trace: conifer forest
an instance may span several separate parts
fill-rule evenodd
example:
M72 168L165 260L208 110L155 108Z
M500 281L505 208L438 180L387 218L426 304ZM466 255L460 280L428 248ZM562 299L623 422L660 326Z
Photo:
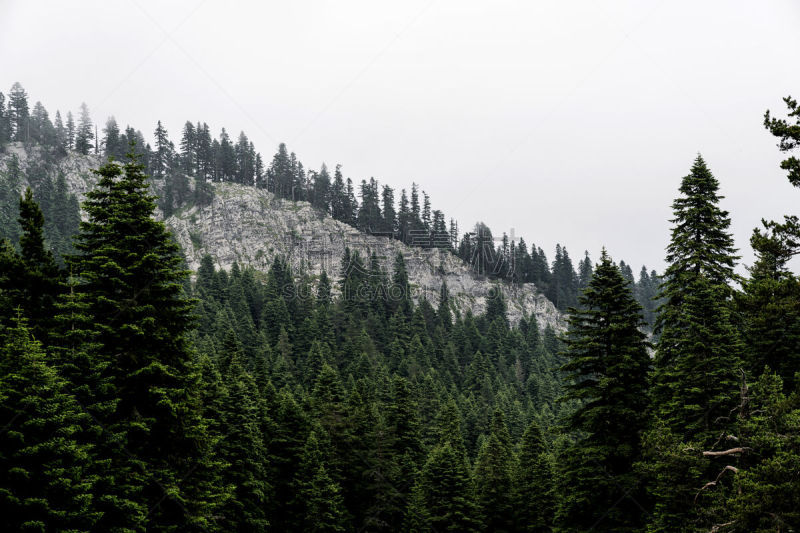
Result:
M113 116L96 123L86 102L71 110L47 108L19 82L0 94L0 530L11 532L649 532L800 532L800 224L797 211L752 228L748 249L733 241L737 212L723 208L727 181L714 160L698 153L674 177L673 195L662 202L670 214L663 268L645 267L607 247L577 254L568 241L548 250L519 235L492 232L479 213L462 224L445 214L449 198L432 198L416 180L404 186L368 178L354 180L342 164L305 164L284 142L261 153L247 134L213 129L203 120L121 126ZM310 257L299 261L275 243L298 230L265 222L257 228L267 254L228 261L209 241L218 221L198 230L204 216L231 215L233 197L248 197L284 220L301 208L313 214L308 223L331 229L329 244L343 231L369 239L367 247L343 244L332 269ZM754 128L776 146L784 194L800 204L800 103L791 96L761 103L764 115L751 117ZM178 238L180 222L188 224L188 237ZM421 274L417 258L433 258ZM437 290L419 291L423 281Z

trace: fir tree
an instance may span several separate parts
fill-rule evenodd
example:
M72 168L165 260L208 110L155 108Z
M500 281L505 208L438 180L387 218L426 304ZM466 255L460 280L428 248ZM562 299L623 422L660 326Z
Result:
M510 438L502 416L499 411L495 411L494 419L495 423L489 436L484 442L478 454L475 469L476 491L476 500L482 527L489 531L501 532L513 530L512 469L510 442Z
M614 531L634 531L641 526L641 486L632 466L640 457L640 437L646 425L647 376L650 363L645 336L640 329L643 324L640 307L633 297L628 283L603 249L600 262L580 300L580 309L571 309L568 334L565 339L567 363L561 368L565 373L565 400L577 400L581 405L568 417L568 428L580 436L561 458L562 493L556 519L559 530L587 530L597 526Z
M6 98L1 91L0 94L0 145L5 145L5 143L9 142L11 138L11 126L9 118L9 113L6 108ZM60 115L57 114L57 119L60 119Z
M84 103L81 104L79 122L75 134L75 142L74 144L75 150L84 155L87 155L93 146L92 142L94 138L93 124L92 123L87 105Z
M23 87L17 82L13 84L9 93L8 112L11 131L10 132L12 140L25 142L28 141L29 111L27 94Z
M781 119L777 119L771 116L770 112L766 111L764 118L764 126L771 134L780 139L778 146L781 152L789 152L795 149L800 141L800 131L798 131L798 125L800 125L800 107L795 99L789 96L783 99L787 107L789 117L795 121L793 125L789 120ZM791 184L796 187L800 187L800 161L794 156L790 156L781 162L781 168L788 171L788 178Z
M119 127L114 117L112 116L107 119L106 124L103 130L104 136L103 145L106 158L112 157L119 160L124 153L125 147L121 145L120 138L120 132Z
M734 472L733 489L728 492L728 497L718 508L719 513L715 518L716 523L729 523L736 532L756 532L787 531L800 521L800 425L797 421L800 416L800 393L796 390L789 394L783 392L784 387L779 376L771 372L765 372L753 386L751 391L745 384L742 390L737 432L739 441L730 441L742 451L742 458L737 463L739 472ZM734 461L731 456L722 456L723 463L718 465L719 469Z
M67 134L66 129L64 125L60 111L57 110L54 119L55 139L60 152L63 156L66 152L67 148ZM0 123L2 120L0 117Z
M24 320L18 319L16 325L7 331L0 361L0 418L5 426L0 437L0 510L5 528L10 531L88 531L96 522L99 514L92 508L93 478L89 472L91 447L79 438L91 420L69 393L67 383L45 362L46 357L40 343L32 339Z
M319 466L315 472L310 484L306 498L306 508L305 523L307 527L303 530L315 533L336 533L345 531L345 512L339 486L328 474L323 466Z
M256 385L251 375L244 370L239 357L234 356L227 370L226 403L223 407L224 433L219 452L221 457L228 465L223 474L223 483L232 485L234 489L233 497L221 511L225 518L224 529L231 531L264 531L269 526L266 514L271 488L267 480L267 456L261 428L264 421L258 419L261 415L258 404Z
M67 147L70 151L75 148L75 142L76 128L73 116L71 111L67 111L66 131L66 135Z
M727 213L719 208L718 182L707 168L702 158L698 155L689 175L684 178L680 187L681 197L675 200L672 238L667 250L668 265L661 294L664 303L659 310L658 327L662 334L656 350L653 399L655 414L672 428L691 438L700 433L715 438L720 425L735 401L740 348L736 332L732 328L727 298L732 294L728 282L734 279L733 267L736 259L732 236L728 232L730 221Z
M550 531L554 510L554 488L553 477L554 471L551 457L547 454L546 445L541 430L536 422L531 422L523 435L518 455L513 490L516 526L519 531L525 531L533 533L541 533Z
M778 374L790 390L795 384L795 374L800 371L800 281L789 269L787 264L792 257L800 252L800 224L797 217L785 217L784 223L763 221L763 229L756 229L750 239L757 258L755 264L749 269L750 277L742 283L742 292L736 294L736 310L741 333L746 346L745 359L750 376L756 376L767 366Z
M82 225L76 248L83 254L70 258L71 269L81 280L80 291L87 295L88 311L96 329L101 352L109 359L109 375L119 401L114 412L102 421L111 439L107 444L114 474L114 482L104 500L102 528L184 528L207 527L211 522L217 500L216 488L190 475L198 469L212 470L218 467L210 452L213 442L201 434L205 424L197 405L197 380L187 342L192 320L192 303L183 294L182 283L187 273L180 268L182 258L163 224L153 219L154 199L147 192L148 187L142 166L132 154L123 168L111 162L100 168L97 188L90 192L84 205L89 217Z
M435 447L429 455L421 472L412 502L410 513L422 517L424 531L446 531L473 532L479 530L473 485L464 454L448 441Z
M699 155L689 175L682 179L681 195L673 204L674 213L672 238L667 250L668 265L660 297L664 299L657 322L661 335L656 348L652 394L653 430L646 437L644 470L649 478L648 490L655 500L655 509L649 526L652 531L671 531L679 528L711 526L696 503L696 487L704 478L717 474L709 464L689 454L679 452L673 447L710 449L733 425L731 414L736 404L737 374L740 364L741 343L731 321L729 282L734 279L733 267L736 259L732 236L728 232L730 221L727 213L719 208L718 183Z
M60 291L60 273L52 254L45 245L43 231L45 223L41 209L33 199L32 191L29 187L19 202L19 216L18 221L22 231L19 254L9 247L0 256L0 262L3 266L3 272L0 276L0 289L4 290L9 301L9 310L19 307L26 318L30 319L32 332L37 339L46 343L51 328L55 301Z

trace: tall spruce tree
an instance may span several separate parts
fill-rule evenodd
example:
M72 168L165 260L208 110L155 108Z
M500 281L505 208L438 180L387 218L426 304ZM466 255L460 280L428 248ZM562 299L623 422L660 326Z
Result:
M482 527L486 530L500 533L513 530L512 456L510 446L510 437L500 410L495 410L492 430L479 451L475 467L476 501Z
M52 253L48 249L44 240L43 230L45 225L44 217L38 204L34 201L32 191L28 188L19 203L20 216L18 220L23 232L20 238L21 257L24 267L24 280L20 280L26 295L24 306L26 316L32 320L34 334L44 342L51 325L55 300L60 291L60 273Z
M701 434L716 438L720 426L734 404L737 390L740 343L730 321L729 297L733 294L729 283L736 278L733 269L737 258L732 237L728 230L730 222L727 212L719 208L718 182L707 167L702 157L698 155L689 175L683 178L680 189L681 196L673 202L674 217L671 241L667 249L667 266L660 296L665 303L660 307L657 328L662 334L656 349L653 398L654 413L670 427L689 438Z
M12 140L24 142L28 140L29 112L28 98L26 92L19 82L15 82L11 88L9 93L8 112Z
M590 282L580 299L580 308L570 310L568 334L565 338L567 363L561 368L565 373L565 400L577 400L580 406L567 418L567 426L579 439L561 457L561 496L556 517L557 528L564 531L587 530L597 527L615 531L635 531L642 526L641 487L633 465L640 457L640 437L646 425L647 379L650 363L640 306L633 297L629 284L604 249Z
M227 463L222 476L223 482L232 486L235 492L221 512L225 519L224 528L230 531L251 532L263 531L268 529L267 505L271 494L266 472L268 467L264 436L261 432L263 421L260 416L255 380L243 367L239 356L234 356L227 368L226 393L222 414L224 434L219 446L221 458Z
M80 114L79 121L75 135L75 150L84 155L89 154L90 149L93 148L94 131L88 108L86 104L82 102L80 109Z
M194 369L187 338L192 326L192 303L183 293L182 285L186 276L179 251L163 224L153 219L154 199L149 193L143 167L132 153L124 166L110 162L96 171L100 181L84 203L89 220L82 223L76 246L81 254L70 258L71 269L81 280L79 290L85 294L101 353L108 358L108 373L118 399L114 412L101 421L109 440L103 444L110 455L113 483L105 488L102 529L124 528L161 530L174 529L192 530L212 526L219 496L218 489L194 474L199 470L210 471L219 467L212 454L213 440L204 435L205 422L200 413L197 396L198 373Z
M46 361L46 356L40 343L32 338L24 319L17 319L14 327L7 331L0 356L0 421L4 425L0 437L0 512L4 529L8 531L89 531L97 521L99 515L92 507L94 477L89 473L91 446L79 437L92 420L68 391L69 386Z
M518 454L513 489L515 523L518 531L523 531L533 533L543 533L551 531L554 509L554 471L552 460L547 451L546 444L539 426L534 420L527 428L522 437Z
M420 521L424 524L422 531L449 531L470 532L479 530L479 524L475 502L473 485L464 454L449 441L432 449L421 472L412 501L410 513L424 518Z
M674 217L671 241L667 249L667 267L660 295L664 302L660 307L656 326L661 335L656 348L651 399L652 429L645 437L643 471L647 477L648 491L656 502L649 526L652 531L670 531L713 526L696 499L697 488L710 477L716 476L715 466L691 453L678 451L691 449L710 450L715 444L723 443L734 422L732 414L737 403L741 345L738 335L731 322L730 283L735 277L733 270L736 258L728 213L719 208L718 182L698 154L689 175L683 178L680 189L681 195L673 204Z

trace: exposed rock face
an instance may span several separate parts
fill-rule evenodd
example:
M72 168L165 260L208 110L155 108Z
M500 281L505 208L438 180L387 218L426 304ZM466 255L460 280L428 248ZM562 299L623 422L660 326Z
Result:
M295 271L303 270L316 277L324 270L334 279L342 269L341 261L346 247L359 252L366 265L373 250L387 272L391 273L394 259L398 252L403 253L415 299L426 297L436 307L442 282L446 281L452 298L462 313L469 309L476 314L484 311L489 290L497 283L476 275L457 257L445 250L410 247L387 237L367 235L316 210L307 202L295 202L279 199L267 191L240 185L227 183L215 185L215 198L211 205L191 208L177 213L166 221L184 250L191 268L196 270L202 256L207 253L214 257L219 266L228 269L235 261L265 271L277 254L286 257ZM559 330L563 329L563 318L553 305L531 284L514 286L501 284L507 297L509 319L515 324L524 313L536 315L542 328L548 324Z
M92 170L103 164L103 157L92 155L85 156L72 152L52 163L46 162L52 158L43 157L40 147L27 148L20 142L6 144L5 151L0 157L0 172L6 172L12 158L16 157L20 168L26 176L36 176L43 172L48 172L54 180L60 172L64 176L70 191L78 196L79 200L83 200L84 195L92 188L97 179ZM25 187L30 184L23 179L21 186Z
M303 271L317 277L324 269L333 280L338 277L345 248L359 252L366 265L373 250L377 254L386 272L391 273L393 260L399 251L404 255L414 298L427 298L434 306L438 305L441 283L446 280L453 302L462 313L471 310L475 315L484 312L489 289L500 284L506 296L510 322L517 323L524 313L536 315L541 327L549 325L560 331L564 329L564 316L531 283L513 286L475 275L460 259L445 250L410 247L387 237L367 235L316 210L308 202L294 202L279 199L265 190L229 183L215 184L215 197L210 205L179 210L166 221L185 253L191 269L196 271L204 254L210 254L219 267L227 269L235 262L266 272L276 255L286 257L295 272ZM102 158L71 153L47 170L63 173L70 189L82 200L97 180L90 170L102 164ZM37 165L38 157L35 151L28 152L18 143L13 143L0 158L0 171L5 171L10 157L17 155L22 170L27 173ZM156 195L163 185L155 180L153 188Z

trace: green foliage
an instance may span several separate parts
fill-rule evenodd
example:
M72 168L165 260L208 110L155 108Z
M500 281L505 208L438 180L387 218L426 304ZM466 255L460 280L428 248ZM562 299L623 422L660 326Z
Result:
M744 281L741 292L736 294L736 311L743 339L747 347L745 358L750 375L758 375L765 365L779 374L787 386L791 387L795 384L794 375L800 368L800 281L787 267L788 261L800 251L800 228L797 217L786 217L784 224L763 221L763 231L756 228L750 242L758 257L750 271L750 277Z
M667 258L668 263L661 295L664 299L658 322L662 334L656 350L653 399L655 415L669 426L689 439L699 436L703 440L713 439L726 424L730 410L734 406L741 344L732 323L728 299L732 292L727 282L734 280L733 267L736 259L732 236L727 232L731 222L726 212L719 209L718 183L706 166L702 158L698 156L689 175L683 179L680 190L682 195L673 204L675 218Z
M257 388L253 377L243 369L239 356L234 355L227 369L226 392L220 416L223 435L217 450L219 457L228 464L222 474L223 484L233 486L233 496L221 511L225 521L220 525L228 531L262 531L268 528L267 507L271 494L271 489L267 477L267 452L262 431L265 421L261 417L265 416L264 411L260 408Z
M743 406L739 418L739 440L736 444L753 451L743 455L740 468L723 509L734 531L762 532L788 530L800 522L800 392L795 390L787 396L783 391L782 381L778 375L766 371L754 385L751 393L744 391Z
M797 218L767 223L750 240L758 258L739 292L733 289L735 257L727 213L719 209L718 184L700 157L680 186L665 278L643 267L637 280L624 260L616 267L604 252L596 268L586 253L575 270L566 248L559 245L551 264L540 247L493 236L483 223L461 238L415 183L394 209L394 192L371 179L361 183L361 203L343 170L309 172L283 144L267 167L244 132L233 141L225 130L213 140L205 123L185 124L178 153L159 122L154 150L133 127L122 131L109 119L102 140L94 139L86 106L77 129L70 113L53 123L38 102L29 113L25 91L15 85L7 110L0 96L0 141L13 137L44 147L42 160L8 158L0 187L0 221L5 239L0 246L0 410L8 429L0 434L0 505L10 529L128 531L585 531L789 531L798 524L800 434L798 392L798 280L788 266L800 247ZM324 271L316 281L303 265L295 272L278 256L266 274L238 264L218 271L211 256L202 257L195 284L189 283L184 259L163 225L153 219L157 199L150 195L145 167L154 173L164 215L193 202L211 202L214 180L266 188L281 199L305 200L349 225L415 245L451 247L480 274L495 280L483 315L458 314L444 282L437 307L413 295L404 256L397 254L390 272L385 271L376 251L346 250L336 292ZM86 153L99 144L115 159L131 140L132 159L100 167L73 255L70 239L79 223L77 202L53 162L75 148ZM535 283L561 309L572 307L567 336L529 316L510 324L505 294L514 283ZM651 391L646 376L651 363L644 330L658 314L658 340ZM768 125L787 151L794 148L794 126L770 119ZM19 200L26 180L32 188Z
M510 446L510 438L501 414L498 410L495 414L496 424L493 424L492 431L484 442L478 454L474 471L477 510L482 527L488 531L505 532L513 530L513 503L512 456Z
M780 139L779 148L781 152L789 152L795 149L800 141L800 108L796 100L788 96L783 99L788 109L788 117L796 119L793 124L788 120L775 118L771 116L770 111L766 111L764 118L764 126L771 134ZM800 160L793 156L791 156L781 162L781 168L788 171L788 178L791 184L800 188Z
M46 356L40 343L32 339L24 319L17 319L15 325L6 332L0 360L0 418L5 426L0 434L0 510L5 528L11 531L86 531L93 527L100 515L93 509L93 477L90 472L92 446L80 440L80 435L91 422L91 418L69 392L69 386L46 361Z
M146 527L156 529L205 527L212 519L217 503L216 487L190 474L199 469L210 471L218 467L211 454L212 443L203 434L206 423L198 408L197 388L198 378L191 359L187 337L192 321L192 303L183 295L182 282L187 273L180 268L182 258L163 224L151 218L155 207L154 198L147 193L148 186L142 167L132 155L124 167L109 162L98 170L99 185L88 194L85 207L90 220L82 223L76 246L82 254L69 258L69 266L80 281L76 289L85 295L100 354L106 358L108 375L117 400L115 411L100 420L109 440L104 447L114 476L101 501L103 511L102 528Z
M559 459L561 494L556 520L560 531L585 530L597 527L619 531L635 531L642 525L642 489L633 467L640 455L640 436L646 425L647 376L650 364L640 307L631 293L630 284L603 249L602 258L580 300L580 309L571 309L568 332L565 339L567 363L561 369L565 371L565 400L577 400L579 405L567 420L567 427L577 435L577 439Z
M513 482L513 502L515 514L515 524L518 531L524 531L534 533L541 533L550 531L554 513L555 495L553 458L547 453L547 446L538 424L534 421L527 427L520 443Z
M413 500L419 507L414 506L409 513L421 517L421 531L452 531L467 532L479 530L478 513L475 502L473 485L465 456L458 448L448 441L435 447L429 455L421 472L415 492L419 494Z

